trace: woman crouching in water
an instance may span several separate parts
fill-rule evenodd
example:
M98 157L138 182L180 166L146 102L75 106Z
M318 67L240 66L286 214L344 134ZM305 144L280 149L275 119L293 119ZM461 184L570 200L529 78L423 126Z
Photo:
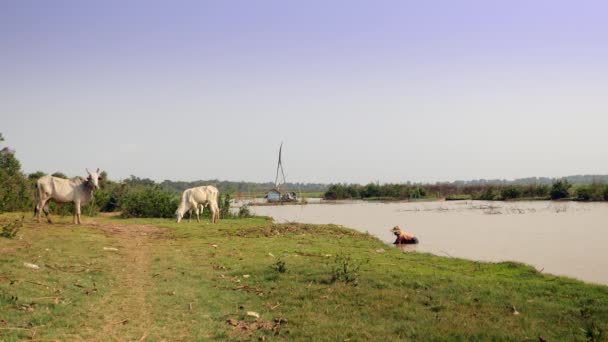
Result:
M396 237L394 244L398 245L401 244L418 244L418 239L414 236L406 232L399 226L396 226L391 230Z

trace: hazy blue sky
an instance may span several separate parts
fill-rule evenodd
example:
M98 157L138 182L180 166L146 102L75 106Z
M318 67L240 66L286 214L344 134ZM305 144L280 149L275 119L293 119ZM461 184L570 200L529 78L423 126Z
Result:
M242 1L6 1L0 1L0 130L23 164L24 172L60 170L70 175L84 174L84 167L106 169L112 179L121 179L132 174L157 180L218 179L260 181L274 180L278 145L284 140L284 159L288 181L317 182L394 182L608 173L608 2L602 1Z

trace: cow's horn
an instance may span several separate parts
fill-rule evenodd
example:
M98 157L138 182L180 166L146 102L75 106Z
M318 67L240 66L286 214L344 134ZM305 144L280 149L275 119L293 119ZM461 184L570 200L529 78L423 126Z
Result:
M100 171L100 169L98 167L96 173L99 173Z

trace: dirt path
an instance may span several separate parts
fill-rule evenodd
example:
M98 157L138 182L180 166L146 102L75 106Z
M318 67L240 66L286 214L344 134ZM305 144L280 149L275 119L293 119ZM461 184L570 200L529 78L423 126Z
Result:
M167 230L148 225L133 225L98 223L94 221L85 222L85 225L102 231L116 241L114 245L109 247L119 249L115 251L108 251L108 253L115 253L117 263L113 270L116 281L112 283L100 304L94 310L104 314L104 324L95 329L93 340L113 340L120 341L131 340L142 341L149 337L149 330L153 324L151 317L151 308L145 297L152 287L152 280L150 272L151 257L151 245L155 239L162 238Z

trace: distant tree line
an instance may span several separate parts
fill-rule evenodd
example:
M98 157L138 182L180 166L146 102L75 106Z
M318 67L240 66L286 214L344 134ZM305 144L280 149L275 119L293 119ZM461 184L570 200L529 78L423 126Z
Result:
M201 180L188 182L184 181L177 181L165 180L159 184L169 190L180 193L189 188L205 185L214 185L222 193L228 193L232 194L237 193L255 193L266 192L271 189L274 188L275 184L271 182L260 183L240 181L241 182L231 181L222 181L215 179L209 180ZM327 185L318 183L286 183L284 188L299 192L322 192L327 189Z
M477 182L470 184L457 183L415 184L408 183L400 184L386 184L370 183L366 185L352 184L331 184L324 194L324 198L328 200L353 199L405 200L430 198L444 198L448 200L462 200L466 199L483 200L552 199L552 200L567 199L586 201L608 201L608 184L597 182L589 184L581 184L573 186L567 179L559 179L553 181L550 185L544 184L484 184Z

